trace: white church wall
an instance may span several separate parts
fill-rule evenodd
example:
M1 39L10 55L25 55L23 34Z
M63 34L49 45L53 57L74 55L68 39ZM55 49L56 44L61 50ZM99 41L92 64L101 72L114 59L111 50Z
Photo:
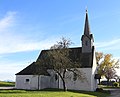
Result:
M38 76L36 75L16 75L16 83L15 87L18 89L38 89Z
M58 82L59 80L54 77L56 77L56 73L52 70L50 69L46 71L50 74L50 80L49 85L50 83L50 88L58 88L59 86L58 87Z
M50 76L39 75L39 84L38 81L38 75L16 75L16 86L14 86L18 89L25 89L34 90L38 89L39 86L39 89L43 89L53 87L53 88L55 87L51 86L51 83L55 84L53 82L55 81L52 81ZM26 83L26 80L30 80L28 81Z
M91 89L91 79L92 69L90 68L79 68L79 69L84 75L86 79L82 81L81 79L80 81L80 77L79 79L78 77L76 81L73 80L73 73L68 72L67 76L68 75L69 75L67 79L66 80L66 85L68 89L77 90L83 90L90 91L94 91L92 90ZM61 79L59 79L60 83L59 81L60 85L59 86L62 90L63 88L63 84ZM69 78L69 76L70 76L70 77Z
M39 89L51 88L50 87L50 77L48 76L41 75L40 77L39 84L40 82Z
M92 74L91 81L92 83L91 88L94 92L98 86L97 83L97 79L95 79L95 74L97 74L97 68L96 59L95 52L94 50L93 61Z

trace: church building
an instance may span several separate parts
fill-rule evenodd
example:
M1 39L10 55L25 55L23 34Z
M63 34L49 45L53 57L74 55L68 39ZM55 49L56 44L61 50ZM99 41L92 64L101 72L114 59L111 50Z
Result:
M82 47L80 47L68 48L70 49L72 54L72 58L75 60L79 59L79 63L81 64L80 68L77 69L84 73L86 79L83 81L80 79L73 80L74 75L72 74L70 74L71 77L65 80L66 82L67 89L76 90L94 91L96 90L97 86L97 77L96 79L97 71L97 66L95 52L95 46L93 45L94 41L93 35L90 30L89 22L88 17L88 13L86 9L85 19L84 32L82 36L81 37ZM44 62L39 65L36 64L38 60L41 60L46 54L50 50L42 50L36 61L31 64L16 74L16 89L27 89L32 90L50 88L56 88L63 89L63 85L62 80L58 77L57 79L55 72L52 72L51 67L48 65L44 65ZM69 75L69 72L68 73Z

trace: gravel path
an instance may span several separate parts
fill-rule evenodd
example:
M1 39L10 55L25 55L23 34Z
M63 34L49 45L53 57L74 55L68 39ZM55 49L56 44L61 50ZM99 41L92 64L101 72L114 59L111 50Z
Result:
M0 87L0 89L14 89L16 87Z
M111 90L111 95L108 97L120 97L120 90Z

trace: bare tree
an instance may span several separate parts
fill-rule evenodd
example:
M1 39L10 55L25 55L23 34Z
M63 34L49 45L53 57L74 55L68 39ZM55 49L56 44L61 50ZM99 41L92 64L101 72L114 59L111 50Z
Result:
M53 46L52 46L50 51L48 51L47 56L45 60L47 60L47 63L48 61L51 67L53 71L54 69L55 74L56 72L57 74L61 79L63 83L64 92L65 91L67 91L67 88L65 80L67 71L70 72L71 72L82 80L86 79L85 78L84 74L76 68L80 67L80 63L76 62L75 62L70 58L70 54L71 50L70 51L69 46L72 42L70 40L66 39L63 37L61 41L57 42L57 44L56 44Z

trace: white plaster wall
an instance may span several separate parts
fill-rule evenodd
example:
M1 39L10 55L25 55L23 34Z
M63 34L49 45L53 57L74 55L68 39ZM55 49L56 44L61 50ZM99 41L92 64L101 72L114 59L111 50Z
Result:
M41 79L40 82L40 88L39 89L51 88L50 87L50 77L48 76L41 75L40 78Z
M38 89L38 76L36 75L16 75L16 83L15 87L18 89ZM26 78L27 79L31 80L28 82L26 82Z
M25 89L34 90L38 89L38 75L16 75L16 86L14 86L18 89ZM55 79L55 77L51 72L52 75L51 76L47 76L41 75L39 77L39 89L52 88L58 88L58 83ZM28 82L26 82L26 78L27 79L31 80Z
M94 78L95 76L96 73L97 75L97 66L95 53L95 49L94 48L93 61L92 74L91 80L92 84L91 86L91 90L95 91L96 89L97 87L98 89L97 81L98 80Z
M68 75L71 76L67 78L66 81L66 85L68 89L77 90L81 90L92 91L91 88L91 79L92 69L90 68L79 68L79 69L84 75L86 79L82 81L80 81L82 80L78 78L75 82L73 79L73 73L68 72L67 76ZM63 84L61 79L60 78L60 83L59 87L62 88L63 88Z
M58 84L58 78L56 81L55 77L56 73L52 70L50 69L48 70L47 70L50 75L50 80L49 85L50 83L50 88L58 88L59 87Z

